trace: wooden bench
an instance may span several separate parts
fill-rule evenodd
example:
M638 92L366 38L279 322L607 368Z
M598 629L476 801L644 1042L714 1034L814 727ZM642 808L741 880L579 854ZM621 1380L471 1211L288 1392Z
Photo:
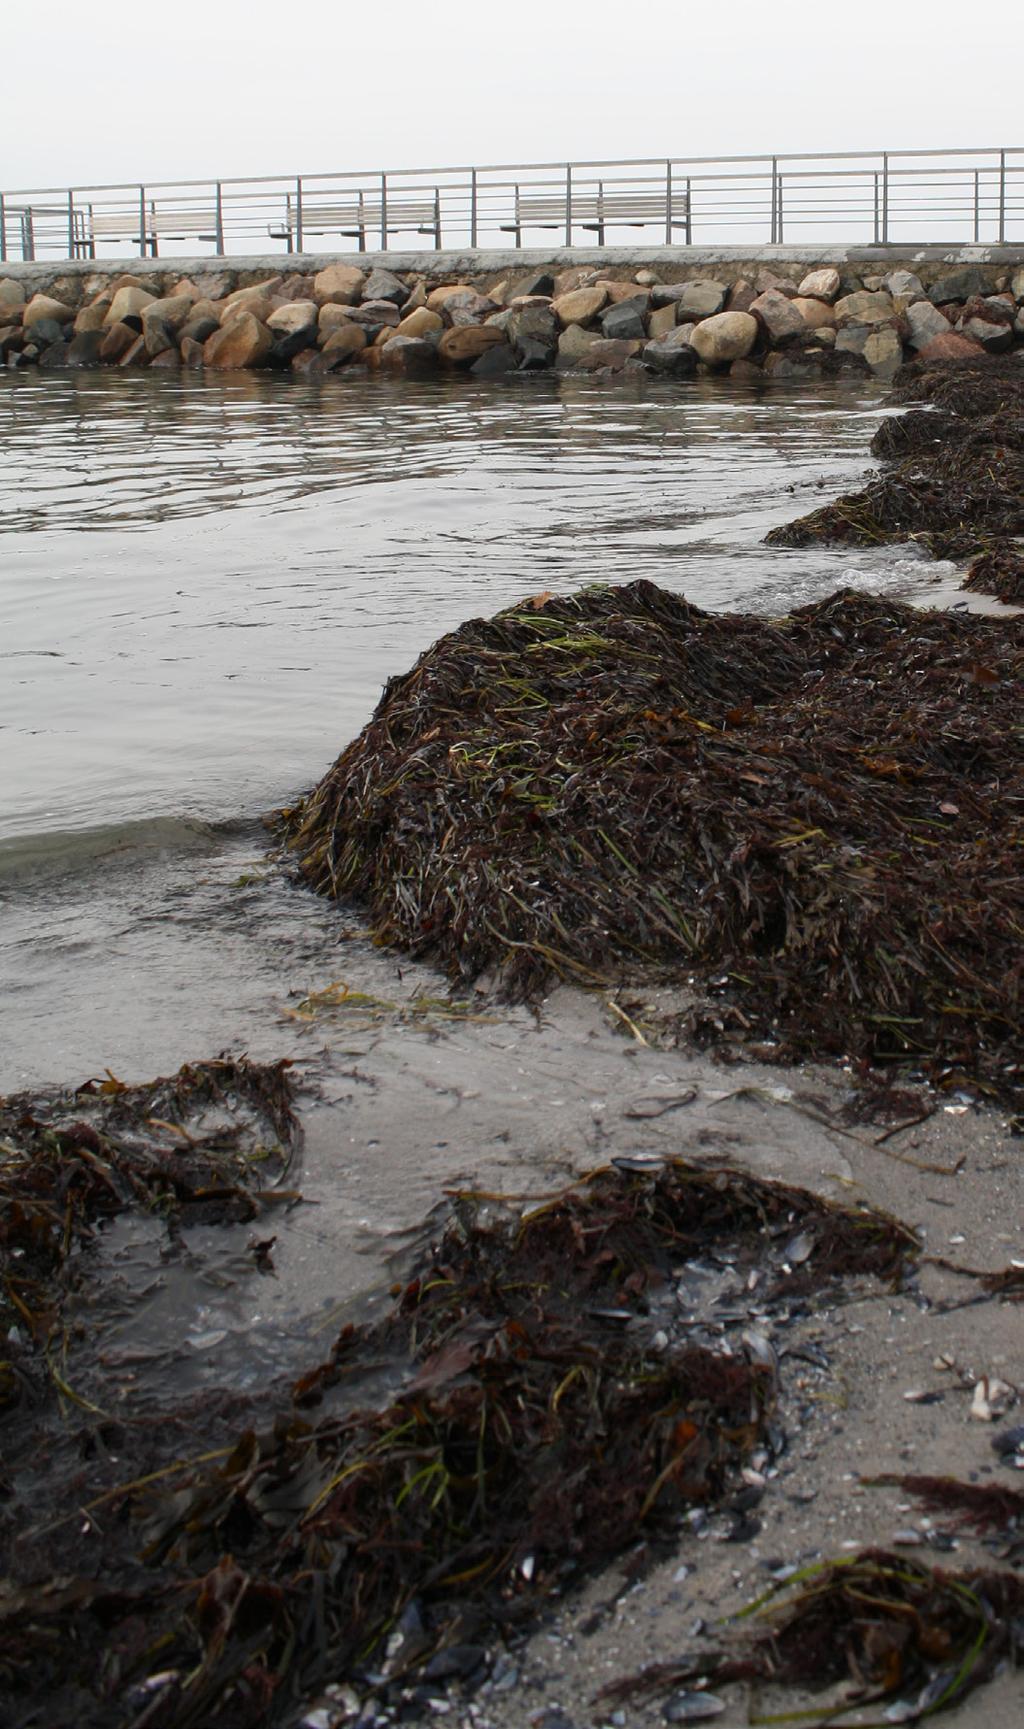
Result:
M515 222L502 225L502 232L513 232L520 247L523 228L565 228L568 236L574 226L596 232L599 244L604 245L606 226L661 226L667 230L684 229L688 244L690 237L689 199L685 192L670 191L649 193L607 192L599 183L597 192L571 191L571 224L569 189L561 193L522 193L517 185L515 192Z
M300 229L298 200L293 194L286 195L285 222L268 226L268 233L272 238L285 240L290 251L308 235L334 233L357 239L359 251L367 250L367 235L386 243L386 236L396 233L409 232L432 235L437 250L441 249L441 214L439 189L435 189L433 199L420 201L387 198L386 204L379 196L371 203L361 192L353 203L323 203L302 199Z
M159 240L197 240L218 245L220 240L217 208L189 208L173 205L163 207L151 200L145 207L145 232L140 234L142 212L139 207L115 212L93 211L90 206L85 213L88 256L96 257L96 242L104 240L125 240L136 246L143 255L159 256Z

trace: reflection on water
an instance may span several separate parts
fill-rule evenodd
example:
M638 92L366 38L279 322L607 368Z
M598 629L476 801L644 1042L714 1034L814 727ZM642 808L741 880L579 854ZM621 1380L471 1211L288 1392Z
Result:
M455 623L540 589L648 576L709 607L792 604L854 575L883 585L898 580L884 556L867 571L863 554L769 552L759 544L768 527L861 472L879 398L866 380L767 390L719 382L684 385L630 378L618 384L535 375L489 385L458 380L421 385L354 377L310 385L271 375L161 377L107 373L0 377L0 668L5 770L0 798L0 837L50 834L169 815L207 818L262 809L308 783L367 718L384 680Z

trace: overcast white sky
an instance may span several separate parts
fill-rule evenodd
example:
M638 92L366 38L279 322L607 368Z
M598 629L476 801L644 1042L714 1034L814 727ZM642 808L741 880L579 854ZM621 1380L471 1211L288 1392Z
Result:
M9 55L0 78L0 186L7 190L104 182L557 159L842 149L1021 145L1023 14L1015 4L986 15L975 37L964 0L930 0L926 6L820 7L803 0L735 0L698 10L682 0L586 0L572 7L536 0L470 6L391 0L384 4L224 0L212 7L165 8L140 3L112 14L77 0L51 0L45 11L45 52Z

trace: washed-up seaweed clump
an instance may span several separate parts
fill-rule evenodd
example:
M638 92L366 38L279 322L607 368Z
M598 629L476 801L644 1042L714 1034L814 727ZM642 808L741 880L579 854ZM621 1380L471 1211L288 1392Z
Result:
M227 1058L184 1066L173 1076L130 1087L110 1074L67 1092L0 1097L0 1324L7 1344L0 1368L0 1408L17 1399L22 1382L18 1372L16 1341L21 1335L42 1344L53 1329L64 1296L72 1250L87 1243L97 1225L130 1208L163 1214L169 1225L250 1219L260 1210L255 1191L281 1178L290 1158L295 1133L289 1063L263 1064Z
M558 975L584 982L658 966L690 974L736 1004L748 1029L781 1057L835 1052L880 1062L910 1058L934 1077L974 1075L999 1092L1019 1088L1024 899L1019 862L1022 827L1021 674L1024 669L1024 623L923 611L845 591L779 620L707 614L645 581L526 603L442 637L405 677L391 680L371 721L302 804L282 814L285 831L311 885L330 896L354 895L367 904L377 938L441 960L456 980L497 973L509 991L533 992Z
M932 403L935 411L912 410L901 418L886 420L875 435L871 450L890 465L862 488L768 533L767 544L793 547L825 542L870 544L913 539L941 558L960 558L1007 548L1024 533L1024 369L1015 358L985 357L965 365L911 363L896 377L895 400Z
M897 1281L918 1249L913 1235L883 1214L834 1206L804 1192L730 1171L705 1172L674 1161L654 1169L608 1170L524 1214L491 1197L459 1196L449 1229L397 1291L383 1322L344 1328L327 1362L309 1373L221 1458L104 1493L90 1541L88 1576L54 1578L45 1545L23 1541L21 1574L0 1597L0 1686L25 1717L34 1701L51 1729L71 1723L172 1729L215 1722L229 1729L294 1720L294 1705L339 1678L411 1710L445 1677L486 1673L486 1640L519 1627L539 1605L637 1541L675 1540L687 1506L722 1500L754 1444L772 1447L775 1362L719 1325L713 1342L694 1323L674 1284L694 1256L719 1254L743 1289L748 1268L758 1264L784 1307L791 1290L821 1289L851 1270ZM387 1364L402 1388L375 1408L355 1403ZM97 1509L79 1482L70 1508L76 1527Z
M882 1550L865 1550L849 1558L808 1569L788 1586L783 1602L770 1604L771 1625L737 1652L724 1650L690 1661L655 1666L602 1689L602 1698L621 1699L660 1693L689 1682L755 1681L815 1692L845 1686L845 1695L821 1710L821 1727L858 1709L857 1723L877 1706L886 1706L882 1722L919 1720L960 1702L1007 1661L1018 1666L1022 1662L1021 1615L1024 1610L1024 1580L1018 1574L977 1569L958 1572L929 1567ZM807 1710L761 1721L811 1720L818 1714Z
M971 563L967 576L960 586L964 589L993 595L1004 604L1024 605L1024 556L1006 547L982 554Z

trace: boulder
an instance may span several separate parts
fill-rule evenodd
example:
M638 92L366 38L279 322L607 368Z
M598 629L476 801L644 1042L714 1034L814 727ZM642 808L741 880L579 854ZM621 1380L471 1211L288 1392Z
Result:
M555 293L555 280L551 273L543 271L526 277L516 285L515 291L518 296L536 296L553 297Z
M914 273L907 270L897 270L890 273L884 280L884 286L892 296L908 303L924 297L924 290L920 280Z
M214 316L207 316L201 315L190 318L182 328L179 334L179 340L183 346L186 339L190 340L201 345L219 328L219 320Z
M399 337L436 338L444 328L443 320L439 313L432 311L424 305L407 312L395 328L387 327L390 336Z
M655 283L651 289L651 306L656 309L661 309L670 305L675 307L688 285L685 281L666 283Z
M139 367L148 366L150 358L146 350L144 336L137 334L132 344L121 357L118 363L119 367Z
M909 331L908 342L913 349L920 351L936 338L949 333L950 327L948 318L926 298L912 303L906 308L905 315Z
M261 288L255 287L250 289L240 291L224 304L220 319L221 327L226 328L239 319L250 316L260 323L266 325L271 315L280 305L276 294L265 293Z
M831 266L824 266L808 272L799 283L798 294L801 298L814 298L830 304L834 302L839 294L841 282L839 271Z
M984 352L980 345L967 337L947 328L946 332L937 336L919 351L919 358L926 361L965 360L975 359Z
M268 356L268 365L276 367L288 366L296 355L308 348L316 348L318 335L315 318L304 325L299 325L291 331L273 332L273 343Z
M744 358L731 363L728 370L730 377L742 380L757 380L761 378L763 369L758 361L748 358Z
M580 287L556 298L552 303L553 309L563 329L573 324L588 325L597 317L607 303L607 287L603 284L595 284L588 287Z
M835 326L835 314L832 306L823 299L815 297L799 297L786 303L798 311L806 329L815 330L824 327L831 328Z
M193 303L202 297L199 287L192 278L185 276L177 280L171 287L169 291L169 298L186 297Z
M196 274L193 283L199 298L217 302L222 301L231 290L236 279L233 273L228 271L204 271ZM179 291L177 285L172 290L172 294Z
M58 339L47 346L39 356L38 364L41 369L47 369L63 367L67 365L70 345L63 340Z
M326 361L323 353L313 348L305 348L294 355L290 363L291 371L299 376L321 376L338 369Z
M356 310L353 304L329 302L320 307L318 322L318 329L322 341L331 333L347 324L355 324L359 321L352 315Z
M32 329L43 320L53 322L61 329L74 321L75 313L66 303L48 295L36 293L24 308L23 323L26 330Z
M403 315L407 315L413 311L426 306L427 296L424 279L418 275L412 282L409 294L403 306Z
M1010 279L1010 291L1018 304L1024 302L1024 265L1014 271Z
M787 353L775 350L768 353L764 358L762 369L763 374L778 379L808 379L817 375L819 368L815 361L802 353Z
M1013 347L1014 335L1012 323L996 322L977 316L958 321L957 331L963 336L978 343L986 353L1001 353Z
M375 300L348 307L343 309L345 321L355 323L366 329L370 338L386 325L397 327L401 319L401 313L397 305L389 301ZM321 309L321 328L323 328L323 313L325 309Z
M514 352L508 342L492 346L474 362L470 368L471 374L476 377L489 378L503 375L516 369L516 360Z
M64 338L65 325L52 318L40 317L31 326L26 329L26 335L31 337L33 341L42 347L61 342Z
M318 327L319 309L314 301L307 299L291 301L271 311L265 321L268 327L277 335L290 336L297 332L310 329L315 333Z
M550 306L552 302L551 297L531 296L512 296L505 310L517 311L529 306Z
M246 305L249 299L255 296L275 297L281 288L283 279L278 275L267 278L258 278L235 289L223 297L219 304L222 316L225 309L240 304Z
M1016 309L1012 302L999 296L973 297L964 305L957 320L957 328L961 328L968 319L979 319L999 325L1012 326Z
M734 311L719 313L703 320L694 326L691 341L701 361L712 366L720 366L748 355L756 343L760 326L757 319L747 312Z
M461 326L454 326L444 331L438 344L438 354L445 363L454 366L470 366L492 348L507 346L505 334L502 330L485 325L472 324Z
M366 349L367 345L365 332L357 325L351 323L335 328L323 343L322 356L327 370L335 370L346 364Z
M869 335L877 326L861 324L857 325L847 325L836 333L835 352L843 354L853 354L862 358Z
M183 333L180 342L180 358L183 365L189 368L201 368L204 363L204 346L202 341L189 336Z
M152 318L158 319L173 332L180 330L192 315L197 296L192 295L175 295L151 301L142 311L143 328L145 332L147 321Z
M643 314L640 306L635 301L623 301L610 307L601 315L601 325L603 336L608 340L629 342L634 341L643 343L646 333Z
M555 365L562 371L576 366L581 355L595 343L604 340L599 330L589 329L579 324L569 324L564 328L559 337Z
M467 285L463 283L449 283L440 285L430 291L427 295L425 304L429 310L441 313L449 298L460 295L466 291Z
M489 316L485 321L485 326L506 331L513 314L514 309L508 308Z
M582 350L575 363L577 370L601 370L620 371L630 359L640 354L643 344L637 340L599 338Z
M672 341L656 339L647 343L642 352L643 363L652 371L673 376L690 376L696 371L698 360L697 352L691 345Z
M313 297L321 307L331 304L352 305L360 300L366 273L356 267L342 264L332 264L319 271L313 279Z
M181 358L177 346L173 344L150 359L151 368L159 370L179 370L181 365Z
M947 274L936 281L928 292L929 298L934 305L940 306L955 301L966 301L975 296L982 296L990 291L991 283L982 270L976 266L968 266Z
M762 322L772 343L776 345L781 345L806 332L807 325L795 299L790 299L774 288L761 293L752 303L749 312Z
M5 278L0 281L0 320L6 321L8 315L12 310L24 307L25 303L25 297L24 292L19 283L9 278Z
M891 378L903 363L903 344L896 330L890 327L876 327L871 330L863 349L863 357L874 374L880 377Z
M794 282L787 277L778 274L769 268L765 267L758 270L755 280L756 291L758 295L773 289L790 297L796 297L799 291Z
M498 304L489 298L481 295L471 288L464 288L447 298L443 310L444 317L453 325L464 326L483 323L485 319L500 310Z
M104 318L104 327L110 329L116 324L133 320L136 331L141 332L142 324L141 317L143 310L155 300L156 296L140 286L127 284L115 290Z
M23 346L24 336L20 323L16 325L11 324L0 326L0 364L6 365L9 355L18 353Z
M647 331L650 340L657 341L669 336L676 326L676 306L674 302L655 309L650 313L647 323Z
M534 303L515 309L507 327L507 334L514 350L520 368L527 370L541 369L550 366L555 358L559 334L559 321L549 303Z
M273 345L273 335L267 325L249 312L243 311L209 337L204 347L204 365L221 370L235 370L260 366L267 358Z
M144 320L143 339L147 352L152 359L170 349L178 350L174 332L165 320L149 317Z
M726 303L726 310L749 311L752 304L757 297L757 291L749 282L741 278L736 281L729 290Z
M605 287L610 305L629 301L640 305L645 312L650 304L650 292L630 281L603 280L593 285Z
M80 309L74 320L74 335L85 334L93 331L102 330L106 312L109 302L104 299L99 302L88 305Z
M395 371L411 375L420 375L435 370L438 362L438 350L434 343L424 338L402 337L396 335L381 350L381 368L390 371Z
M361 298L362 302L386 301L397 307L403 306L409 297L410 289L394 273L382 268L373 268L363 285Z
M834 307L837 326L877 324L891 322L896 315L892 297L887 291L868 291L864 290L847 295L836 302Z
M646 268L636 271L634 279L638 285L649 287L653 287L657 280L655 274L649 269Z
M99 359L102 364L117 364L138 338L138 334L133 328L122 322L118 322L104 330L99 352Z
M698 279L684 285L677 302L677 319L681 322L685 319L699 320L720 313L725 306L728 290L726 285L712 279Z

